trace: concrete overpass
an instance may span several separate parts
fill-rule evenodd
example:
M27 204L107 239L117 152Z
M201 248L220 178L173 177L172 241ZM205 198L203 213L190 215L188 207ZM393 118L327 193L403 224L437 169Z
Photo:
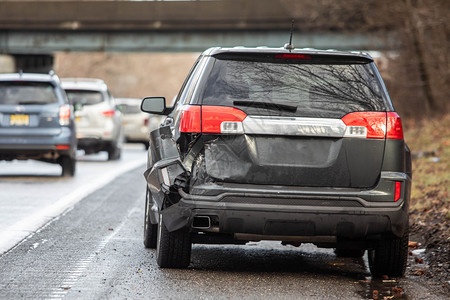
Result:
M363 34L349 32L345 34L331 33L319 29L313 32L304 30L313 26L307 25L305 17L310 11L295 12L281 0L233 0L211 1L110 1L92 0L88 1L42 0L22 0L8 1L2 0L0 4L0 52L27 54L50 53L56 51L201 51L212 46L283 46L288 40L291 19L297 20L293 41L297 47L309 47L325 49L382 49L386 47L385 42Z

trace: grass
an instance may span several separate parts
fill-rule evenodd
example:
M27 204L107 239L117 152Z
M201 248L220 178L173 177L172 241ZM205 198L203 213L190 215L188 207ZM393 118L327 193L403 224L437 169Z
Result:
M423 120L418 122L410 121L403 123L405 139L414 156L413 161L413 181L411 195L411 211L424 212L431 209L439 209L445 219L450 220L449 200L450 172L450 114L438 119L433 119Z

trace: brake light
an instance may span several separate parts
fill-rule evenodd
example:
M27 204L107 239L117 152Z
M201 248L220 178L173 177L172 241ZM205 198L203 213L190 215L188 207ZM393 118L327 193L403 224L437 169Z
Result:
M305 54L297 54L289 53L285 53L283 54L276 54L275 57L277 59L297 59L310 60L313 58L309 55Z
M202 132L207 133L243 133L243 127L242 122L247 116L244 112L236 108L221 106L187 106L183 109L180 121L180 132L198 133Z
M244 112L238 109L233 107L213 106L202 106L202 132L209 133L243 133L243 129L242 122L247 116Z
M400 199L401 193L401 182L395 182L395 190L394 201L398 201Z
M341 119L347 126L344 136L349 137L355 137L377 139L384 139L386 134L386 112L354 112L346 115Z
M387 139L403 139L403 132L401 119L399 115L395 112L387 112Z
M56 145L56 149L61 150L68 150L70 149L70 145Z
M106 117L112 118L115 114L115 110L106 110L108 111L103 111L102 114Z
M195 133L200 133L201 131L201 106L184 106L181 114L180 121L180 132Z
M61 126L66 126L70 124L70 112L71 114L70 106L68 105L64 105L60 107L59 112L59 122Z

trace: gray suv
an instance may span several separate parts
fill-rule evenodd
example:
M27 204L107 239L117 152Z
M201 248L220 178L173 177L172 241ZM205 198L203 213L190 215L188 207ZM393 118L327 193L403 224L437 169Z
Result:
M290 51L282 48L212 48L201 54L187 78L173 107L167 107L164 97L144 98L141 107L143 111L167 116L160 128L151 132L147 169L145 175L147 182L144 241L145 246L156 249L156 256L159 267L182 268L189 266L192 243L225 243L238 244L260 240L277 240L287 244L312 243L320 247L334 248L337 256L361 257L367 249L370 268L373 275L403 276L406 267L408 248L408 212L412 174L410 152L403 138L401 119L395 111L384 84L371 57L363 53L302 49Z
M0 160L17 160L32 159L52 163L56 163L62 165L62 176L71 176L75 175L76 159L76 136L73 111L56 75L52 74L35 74L17 73L15 74L0 74Z

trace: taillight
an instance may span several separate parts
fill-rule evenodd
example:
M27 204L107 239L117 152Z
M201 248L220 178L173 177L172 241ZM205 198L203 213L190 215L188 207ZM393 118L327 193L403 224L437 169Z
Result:
M149 123L149 118L145 118L147 119L144 119L144 126L147 127Z
M180 121L180 132L199 133L201 132L206 133L243 133L243 127L242 122L247 116L244 112L236 108L220 106L187 106L183 109Z
M401 119L396 112L354 112L346 115L341 119L347 126L345 133L345 137L357 137L377 139L384 139L385 137L388 139L403 139L403 133Z
M400 199L401 193L401 182L395 182L395 190L394 201L398 201Z
M56 149L61 150L68 150L70 149L70 145L56 145Z
M215 106L202 106L202 132L209 133L243 133L243 129L242 122L247 116L244 112L236 108L231 107Z
M387 112L387 133L386 135L387 139L403 139L403 132L401 119L399 115L397 113L393 112Z
M112 118L115 114L115 110L106 110L108 111L103 111L102 114L106 117Z
M71 114L70 106L68 105L63 105L65 106L61 106L59 110L59 121L60 125L65 126L69 125L70 123L70 112Z
M180 132L193 133L200 133L201 131L201 106L184 106L181 114L180 121Z

